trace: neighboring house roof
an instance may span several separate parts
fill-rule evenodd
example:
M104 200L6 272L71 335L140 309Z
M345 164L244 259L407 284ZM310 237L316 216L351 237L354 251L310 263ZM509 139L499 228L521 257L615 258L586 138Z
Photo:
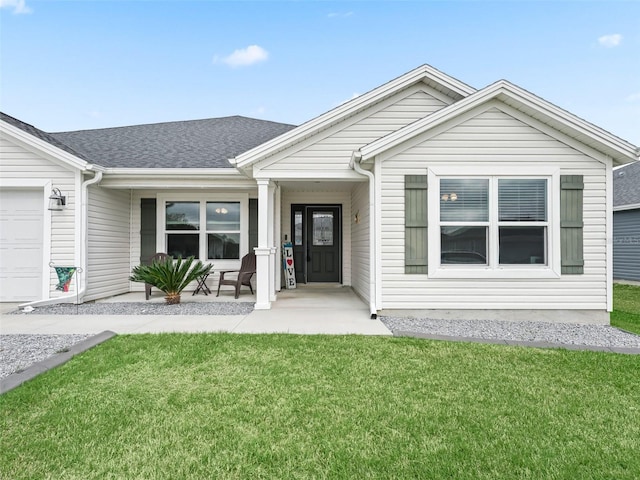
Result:
M505 80L500 80L458 101L377 140L359 149L361 160L366 161L417 136L425 133L473 109L493 100L498 100L511 107L605 155L612 158L614 165L618 165L631 162L638 158L638 153L634 145L584 120Z
M260 145L253 149L239 155L231 161L239 168L245 168L328 128L362 111L400 91L422 82L457 101L473 93L475 89L444 73L428 65L423 65L393 80L351 100L297 127L286 134Z
M0 111L0 120L1 120L33 136L50 144L62 150L83 160L88 160L83 155L50 134Z
M614 170L613 175L613 199L614 207L629 205L637 205L640 209L640 160L624 167Z
M239 116L228 117L130 126L122 127L54 133L50 134L56 141L69 145L96 164L109 168L233 168L227 160L295 128L291 125Z

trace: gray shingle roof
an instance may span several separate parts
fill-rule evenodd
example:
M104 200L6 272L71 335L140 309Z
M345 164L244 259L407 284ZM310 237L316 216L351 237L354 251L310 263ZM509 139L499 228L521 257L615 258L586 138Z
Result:
M131 126L79 131L52 133L51 136L76 150L93 163L110 168L230 168L229 159L294 128L296 126L238 116Z
M24 131L46 142L67 152L84 160L88 159L80 153L51 135L31 125L21 121L7 114L0 112L0 119L11 125Z
M640 204L640 161L636 161L624 167L618 169L613 172L613 198L614 206L618 206Z

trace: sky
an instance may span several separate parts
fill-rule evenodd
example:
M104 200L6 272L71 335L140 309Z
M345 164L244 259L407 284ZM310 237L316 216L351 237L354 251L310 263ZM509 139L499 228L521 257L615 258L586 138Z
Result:
M640 147L640 1L551 1L459 1L259 1L53 0L0 0L0 110L44 130L53 132L239 115L298 125L426 63L477 89L503 78Z

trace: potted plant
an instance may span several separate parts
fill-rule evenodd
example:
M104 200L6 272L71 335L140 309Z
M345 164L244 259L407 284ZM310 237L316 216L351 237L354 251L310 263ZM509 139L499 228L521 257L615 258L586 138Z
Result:
M139 265L133 268L130 280L136 282L141 282L149 284L164 292L165 296L165 300L167 304L180 304L180 293L185 289L188 284L194 281L201 276L209 273L213 265L205 265L199 260L195 261L195 257L191 256L183 260L181 256L175 260L170 257L159 260L155 260L149 265Z

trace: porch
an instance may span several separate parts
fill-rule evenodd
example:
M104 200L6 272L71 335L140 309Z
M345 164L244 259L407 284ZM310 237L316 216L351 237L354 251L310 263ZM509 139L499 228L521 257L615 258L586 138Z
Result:
M145 301L143 292L132 292L97 301L92 305L98 305L103 313L109 304L132 303L132 310L126 314L84 314L74 315L30 314L27 322L24 315L3 315L2 328L4 334L44 334L97 333L108 330L121 334L137 333L188 332L270 333L391 335L390 331L378 320L371 320L365 303L348 287L332 284L300 285L296 290L284 290L278 294L278 301L273 303L271 310L253 310L250 314L226 315L156 315L142 314L134 309L142 309L150 303L164 303L162 293L154 289L152 299ZM221 292L220 297L213 295L191 295L190 291L182 294L182 303L255 302L255 296L244 291L236 301L232 292Z

